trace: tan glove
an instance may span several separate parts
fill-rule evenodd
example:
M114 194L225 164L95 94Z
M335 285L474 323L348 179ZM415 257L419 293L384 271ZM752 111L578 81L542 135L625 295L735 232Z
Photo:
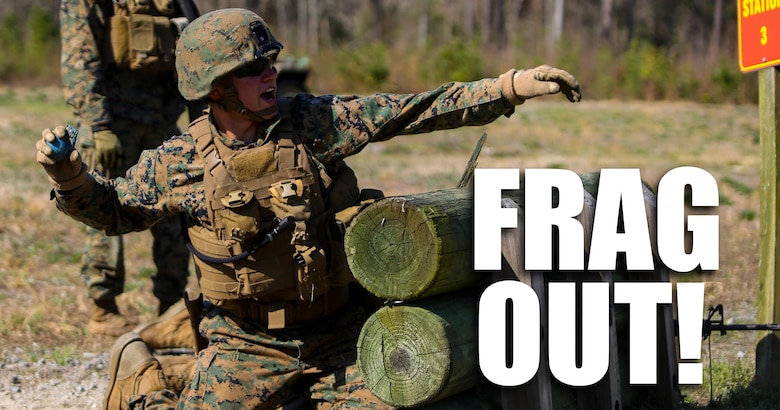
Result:
M98 164L102 165L105 172L111 169L118 167L122 165L122 146L118 136L112 130L102 130L93 133L96 159Z
M49 176L52 186L59 191L68 191L79 187L83 182L86 175L86 165L82 161L79 152L74 149L64 160L56 160L54 157L54 151L46 142L54 143L56 138L65 139L69 139L64 126L58 126L53 131L48 128L42 131L42 139L36 142L36 147L38 151L36 155L37 162L41 164Z
M566 71L552 67L548 65L542 65L532 69L519 70L512 74L511 84L515 99L509 98L514 104L522 104L525 100L539 96L554 94L560 92L564 94L570 102L577 102L581 100L580 86L575 77Z

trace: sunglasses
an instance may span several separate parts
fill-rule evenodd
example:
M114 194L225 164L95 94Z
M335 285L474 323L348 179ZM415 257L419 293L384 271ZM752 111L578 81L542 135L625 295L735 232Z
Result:
M242 78L247 77L260 76L264 72L267 67L272 67L276 59L275 55L269 58L265 58L259 59L235 69L233 72L237 77Z

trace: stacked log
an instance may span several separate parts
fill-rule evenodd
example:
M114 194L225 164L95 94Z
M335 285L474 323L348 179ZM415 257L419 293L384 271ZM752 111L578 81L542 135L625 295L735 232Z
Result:
M357 347L357 364L369 389L382 400L391 405L401 407L413 407L437 401L476 386L480 381L481 374L478 368L476 340L478 293L468 291L432 297L407 304L382 307L368 318L359 336Z
M405 301L419 299L483 284L490 280L489 275L473 272L472 240L473 234L472 189L462 188L430 192L409 196L385 198L370 205L358 214L352 222L346 233L344 243L348 263L357 281L371 293L383 299Z
M473 271L473 192L471 188L457 188L411 195L385 198L370 205L358 213L346 231L344 242L348 265L358 282L372 294L391 303L375 312L365 323L358 340L358 365L370 390L383 401L398 407L409 407L442 403L473 387L484 385L479 369L476 344L478 295L494 278L489 273ZM598 174L583 174L584 200L589 206L578 218L586 229L592 224L594 198L598 189ZM521 177L520 190L503 191L503 196L524 209L524 182Z
M355 217L346 232L344 243L348 264L358 282L370 292L381 299L406 301L415 300L486 284L491 279L490 275L473 271L473 192L471 188L455 188L412 195L385 198L368 206ZM586 191L595 196L598 182L597 174L585 174L580 176ZM504 196L511 199L522 209L524 202L524 186L522 178L519 190L504 191Z

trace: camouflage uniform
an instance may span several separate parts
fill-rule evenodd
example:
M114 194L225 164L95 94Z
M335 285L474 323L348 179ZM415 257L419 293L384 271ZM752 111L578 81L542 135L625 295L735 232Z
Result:
M272 408L289 399L291 394L302 394L323 405L335 403L352 408L384 407L367 389L355 368L355 342L366 315L360 305L353 301L340 311L312 324L295 325L280 331L269 331L264 323L235 317L217 307L212 307L202 322L199 331L209 339L209 346L199 354L196 376L178 400L186 407L216 408L228 401L250 407L262 403ZM292 100L291 116L294 130L309 146L315 158L326 167L359 152L370 142L387 140L397 135L424 133L436 130L488 123L501 116L513 113L515 107L506 100L496 78L469 83L448 83L432 91L416 94L382 94L366 97L300 94ZM204 199L203 164L190 133L168 140L156 149L145 151L126 177L110 180L88 176L87 183L73 191L57 193L57 206L71 216L98 229L117 234L146 229L161 218L181 212L202 224L210 224ZM177 398L173 392L165 391L136 398L136 403L160 409L174 404ZM225 138L212 126L213 135L232 148L239 149L248 144ZM258 141L265 141L273 137L275 122L267 126ZM303 388L297 381L307 382Z
M62 45L62 79L65 97L79 119L80 150L86 162L93 167L101 165L95 163L92 132L107 127L120 138L124 158L120 166L110 169L100 169L108 176L121 176L138 158L142 150L153 148L172 136L181 133L176 124L184 109L183 101L176 87L175 71L147 74L102 64L101 49L108 35L106 24L113 11L112 0L62 0L60 18ZM116 308L115 297L123 292L125 277L122 236L109 236L89 226L81 273L88 288L88 295L101 307ZM177 217L161 218L159 223L149 227L153 237L153 259L158 271L152 278L154 295L159 299L161 311L180 299L188 277L189 254L182 241L180 224Z
M497 78L465 83L448 83L430 91L414 94L377 94L365 97L303 94L279 99L260 110L248 111L234 89L237 78L250 77L263 83L264 101L270 101L276 78L270 66L282 48L259 16L245 9L224 9L207 14L187 26L176 48L180 91L189 101L215 95L210 115L193 122L189 131L142 153L138 162L122 177L111 179L87 173L77 154L71 154L66 161L54 159L47 143L65 136L62 128L44 131L37 158L49 174L60 210L77 220L113 235L147 229L162 219L177 214L185 215L196 258L200 287L209 302L198 330L210 342L199 354L191 383L179 394L163 388L162 370L135 334L117 342L112 353L112 384L105 402L126 404L128 394L133 408L274 408L304 397L319 408L388 408L366 386L356 366L356 339L369 312L354 292L327 307L335 294L346 296L351 284L334 281L321 293L315 292L322 283L312 281L311 292L305 295L309 278L300 272L321 274L320 264L312 271L297 249L299 225L314 225L311 236L323 241L316 229L323 220L332 220L341 203L330 202L338 192L337 183L327 184L344 159L361 151L368 143L388 140L394 137L489 123L514 112L514 106L536 96L563 92L572 101L579 101L579 85L569 73L545 65L526 71L511 70ZM294 224L295 233L283 232L272 242L242 242L249 230L275 220ZM235 118L236 113L258 133L243 140L219 130L215 119ZM328 281L335 279L334 264L344 259L344 247L331 246L326 249ZM276 202L278 197L304 199L311 208L297 208L298 202ZM228 216L243 224L226 230ZM271 231L264 228L256 237L264 238ZM214 259L227 253L237 258ZM236 209L233 214L220 213L226 208Z

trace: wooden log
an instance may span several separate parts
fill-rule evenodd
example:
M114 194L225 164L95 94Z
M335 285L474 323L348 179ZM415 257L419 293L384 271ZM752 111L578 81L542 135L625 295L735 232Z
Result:
M462 188L437 191L407 196L391 197L373 203L357 215L346 232L344 244L348 263L357 281L374 295L389 300L414 300L454 291L485 283L490 280L490 275L473 271L473 224L472 189Z
M477 358L477 321L478 293L470 291L453 293L416 301L411 304L384 306L368 318L359 336L357 346L357 364L369 389L380 399L393 406L409 407L432 403L474 387L481 381Z
M456 188L406 196L390 197L371 204L357 215L346 231L344 243L348 264L356 280L371 293L383 299L409 301L433 296L485 284L491 279L489 275L473 271L473 191L469 188ZM524 204L524 185L522 174L520 189L504 191L503 196L511 199L521 208ZM581 176L585 190L595 195L598 183L598 174L582 174ZM586 231L586 251L591 234ZM593 221L582 221L588 228Z

